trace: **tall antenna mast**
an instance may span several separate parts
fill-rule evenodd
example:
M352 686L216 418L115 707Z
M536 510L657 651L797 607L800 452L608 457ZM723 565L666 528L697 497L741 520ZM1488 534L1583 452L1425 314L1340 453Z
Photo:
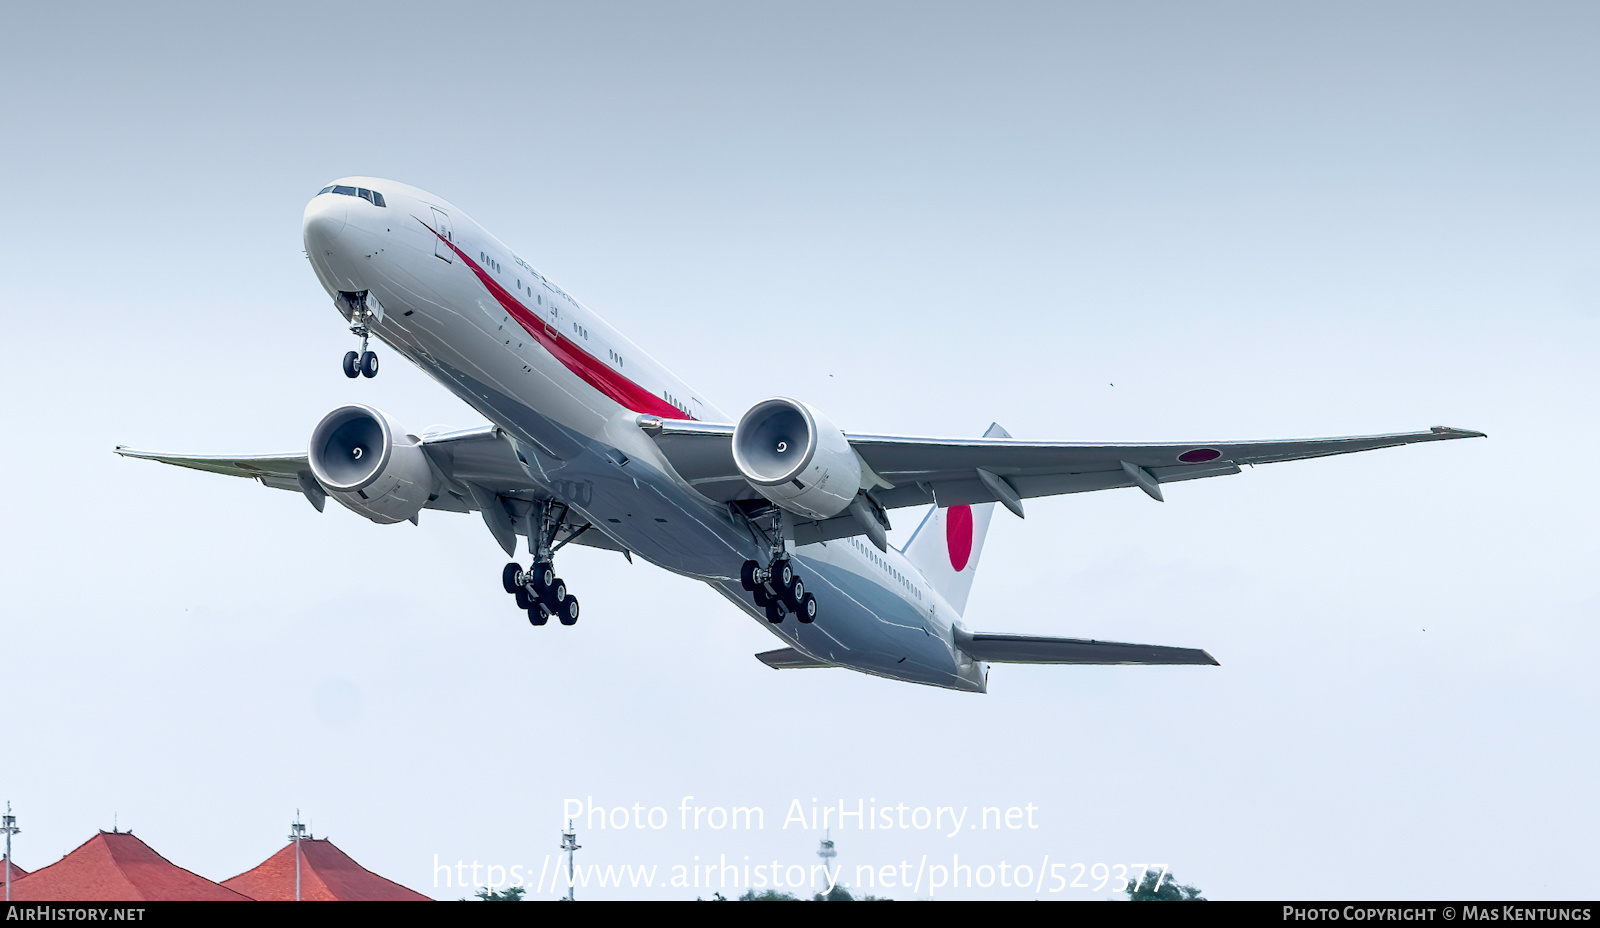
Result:
M831 838L831 829L825 831L825 838L821 840L819 849L816 853L823 861L825 874L829 872L834 859L837 855L834 842ZM837 887L837 881L832 884Z
M301 901L301 841L306 833L306 826L300 822L300 811L297 807L295 820L291 825L291 833L288 838L293 842L295 849L295 901Z
M566 901L575 901L574 891L575 881L574 852L581 847L576 841L576 834L571 819L569 819L567 829L562 834L561 850L566 851L569 877Z
M0 829L5 835L5 898L8 903L11 898L11 856L12 852L11 839L12 835L20 833L20 829L16 826L16 818L11 812L11 804L7 801L5 814L0 817Z

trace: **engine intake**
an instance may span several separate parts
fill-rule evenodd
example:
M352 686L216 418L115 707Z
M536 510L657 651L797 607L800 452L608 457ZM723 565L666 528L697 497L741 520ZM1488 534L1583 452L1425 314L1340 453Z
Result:
M839 429L811 406L789 398L777 397L758 402L745 413L735 428L732 446L735 462L747 482L764 497L787 510L817 520L830 518L846 510L860 488L861 468L859 459Z
M314 477L339 503L376 523L385 524L414 519L436 490L436 478L418 439L408 434L381 411L358 403L331 410L313 430L307 455Z

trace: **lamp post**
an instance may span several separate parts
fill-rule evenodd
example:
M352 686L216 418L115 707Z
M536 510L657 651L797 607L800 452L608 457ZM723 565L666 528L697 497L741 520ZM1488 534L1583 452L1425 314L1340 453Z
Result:
M569 878L568 893L565 901L575 901L574 890L575 881L574 862L574 852L582 846L577 844L575 831L569 818L567 830L562 833L561 849L567 853Z
M11 836L21 832L16 825L16 818L11 812L11 807L8 800L5 814L0 817L0 829L5 835L5 898L8 903L11 898L11 857L12 851Z
M297 808L295 821L291 825L291 833L288 838L293 842L295 849L295 901L301 901L301 842L306 832L306 826L300 822L300 812Z

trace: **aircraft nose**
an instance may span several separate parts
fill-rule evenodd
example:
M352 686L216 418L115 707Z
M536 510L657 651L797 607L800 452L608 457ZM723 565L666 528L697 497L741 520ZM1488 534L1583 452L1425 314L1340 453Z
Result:
M307 205L303 220L303 239L308 255L324 254L345 229L349 211L349 198L330 194L322 194L313 198Z

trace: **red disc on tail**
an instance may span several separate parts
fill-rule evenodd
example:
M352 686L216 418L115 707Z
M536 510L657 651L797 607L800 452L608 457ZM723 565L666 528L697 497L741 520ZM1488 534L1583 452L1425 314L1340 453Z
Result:
M947 546L952 566L957 572L962 571L970 561L974 541L972 512L970 506L963 505L947 508L946 515Z

